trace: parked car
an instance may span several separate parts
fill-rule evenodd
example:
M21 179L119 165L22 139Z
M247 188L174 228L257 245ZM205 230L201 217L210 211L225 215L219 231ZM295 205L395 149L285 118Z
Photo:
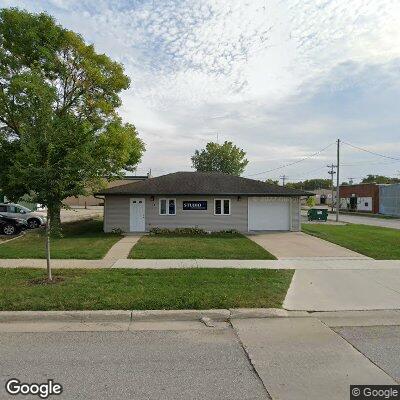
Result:
M26 229L28 226L27 222L23 219L17 218L11 218L0 214L0 233L4 234L5 235L15 235Z
M42 213L33 211L21 205L12 203L0 203L0 214L7 217L21 219L26 221L29 229L34 229L46 224L46 216Z

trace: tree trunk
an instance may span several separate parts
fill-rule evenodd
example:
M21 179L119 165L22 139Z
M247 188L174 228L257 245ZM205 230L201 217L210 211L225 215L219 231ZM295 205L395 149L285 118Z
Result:
M52 281L51 259L50 256L50 240L51 218L49 208L47 210L46 235L46 261L47 267L48 281Z
M60 216L61 206L60 204L53 204L48 206L48 216L49 216L48 220L50 220L50 233L52 237L60 237L61 235L61 220Z

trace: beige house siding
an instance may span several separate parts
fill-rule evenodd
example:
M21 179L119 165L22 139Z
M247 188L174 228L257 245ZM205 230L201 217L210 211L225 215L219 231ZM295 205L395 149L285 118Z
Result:
M146 197L146 230L156 227L164 227L173 229L179 227L197 227L211 231L217 231L231 229L235 229L241 231L247 231L247 197L242 197L238 200L237 196L216 197L206 196L182 196L176 197L176 215L159 215L159 198L166 198L162 196L155 196L153 201ZM231 206L230 215L214 215L214 198L222 198L231 200ZM195 211L183 210L183 201L197 201L202 200L207 201L208 206L206 210L197 210Z
M129 220L130 208L129 202L130 196L105 196L104 213L104 232L110 232L114 229L120 229L125 232L129 232L130 228Z
M217 196L168 196L168 198L176 198L176 215L159 215L159 198L166 198L166 196L135 196L140 198L145 198L145 217L146 231L148 231L153 227L164 227L168 228L189 227L197 227L211 231L217 231L231 229L235 229L242 232L248 232L248 200L246 196L227 196L223 197ZM131 195L110 195L106 196L104 214L104 228L105 232L111 232L114 228L118 228L128 233L130 229L130 198L136 197ZM300 218L300 198L290 198L291 230L296 231L300 230L301 221ZM214 200L220 198L229 198L231 201L231 215L214 215ZM183 210L183 201L196 201L203 200L207 201L207 210L197 210L195 211Z
M290 203L291 211L291 231L300 231L301 229L301 211L300 198L291 198L291 205Z

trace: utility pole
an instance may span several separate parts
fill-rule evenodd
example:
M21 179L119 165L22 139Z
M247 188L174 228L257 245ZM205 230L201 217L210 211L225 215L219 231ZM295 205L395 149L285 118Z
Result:
M282 181L282 186L285 186L285 182L288 178L288 176L284 175L282 176L280 176L280 178Z
M332 163L331 165L327 165L328 168L331 168L331 170L327 173L331 175L331 210L333 214L334 204L334 174L336 174L336 172L334 170L337 166Z
M337 180L336 199L336 222L339 222L339 218L340 198L340 151L340 139L337 139Z

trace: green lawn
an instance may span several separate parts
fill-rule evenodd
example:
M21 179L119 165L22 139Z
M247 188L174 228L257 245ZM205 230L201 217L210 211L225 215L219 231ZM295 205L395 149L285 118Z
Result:
M275 257L253 241L240 234L213 234L205 236L199 235L194 236L186 235L151 235L143 236L136 245L132 248L129 258L142 259L242 259L276 259Z
M365 255L375 259L400 259L400 230L365 225L353 224L343 225L302 224L302 228L303 232L307 233L337 244L349 249Z
M101 220L86 220L63 224L63 238L51 239L51 257L57 259L69 259L73 258L80 259L102 259L112 245L122 237L115 234L106 234L102 231L103 225ZM32 231L28 231L22 237L0 245L0 258L45 258L45 233L43 229Z
M249 307L281 307L293 274L292 270L230 269L178 269L158 270L146 269L142 270L122 269L62 269L54 270L54 275L64 277L65 281L52 285L32 285L29 280L45 276L45 270L27 269L0 269L0 310L47 310L146 309L199 309Z

